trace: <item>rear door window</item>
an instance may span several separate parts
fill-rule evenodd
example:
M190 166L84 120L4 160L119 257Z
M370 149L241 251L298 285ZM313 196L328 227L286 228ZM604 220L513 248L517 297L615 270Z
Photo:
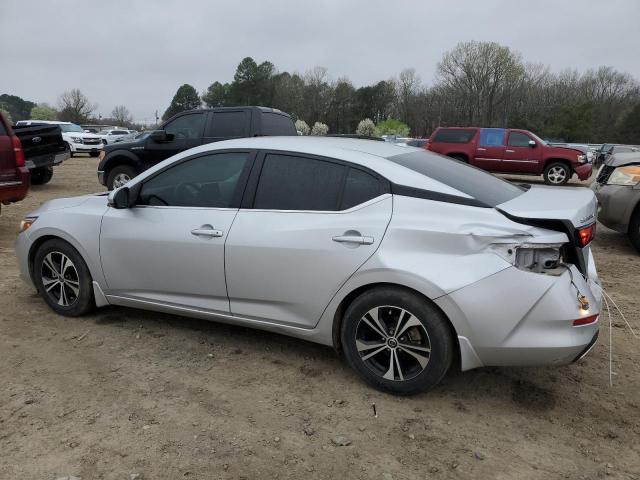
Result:
M229 111L227 112L214 112L208 137L227 138L245 137L249 134L248 121L250 113L246 111Z
M480 130L479 145L485 147L499 147L504 146L505 129L493 128L484 128Z
M342 210L348 209L368 201L380 195L381 191L381 183L379 179L368 173L359 169L353 168L349 168L346 180L340 208Z
M255 195L254 208L258 209L281 210L326 211L334 211L338 210L343 181L346 167L340 164L311 158L280 154L266 154Z
M447 128L445 129L440 129L436 134L434 138L434 142L443 143L468 143L472 140L476 133L476 129L465 129Z

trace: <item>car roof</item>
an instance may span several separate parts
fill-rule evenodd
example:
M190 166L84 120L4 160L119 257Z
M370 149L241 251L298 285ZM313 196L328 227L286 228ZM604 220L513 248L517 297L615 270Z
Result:
M167 160L156 165L142 174L143 178L159 169L176 160L199 153L212 152L229 149L254 149L283 151L307 155L321 156L344 161L370 169L383 176L394 183L411 187L471 198L466 194L424 175L419 174L408 168L388 160L390 157L415 152L423 152L426 162L430 156L440 156L421 148L398 146L392 143L358 139L314 136L265 136L221 141L204 145L182 152Z

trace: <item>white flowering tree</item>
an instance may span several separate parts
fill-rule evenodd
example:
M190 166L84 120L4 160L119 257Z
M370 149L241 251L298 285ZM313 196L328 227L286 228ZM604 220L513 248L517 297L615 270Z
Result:
M309 126L304 120L298 119L295 123L295 127L298 132L302 135L309 135L311 130Z
M374 123L371 119L367 118L361 121L360 121L358 125L356 130L356 134L366 136L376 136L376 127Z
M329 131L329 127L325 124L320 122L315 122L311 130L311 135L318 136L322 136L327 135Z

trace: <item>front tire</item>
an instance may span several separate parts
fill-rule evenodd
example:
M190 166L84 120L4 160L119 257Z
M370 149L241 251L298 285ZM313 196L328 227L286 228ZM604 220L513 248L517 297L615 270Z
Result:
M33 277L39 293L45 301L56 313L66 316L79 316L90 312L95 306L91 275L86 264L78 252L68 243L59 239L54 239L45 242L37 251L34 258Z
M136 171L132 166L128 165L118 165L111 170L108 175L107 182L107 186L109 190L112 190L120 187L136 176Z
M566 164L559 162L555 162L548 164L543 173L543 177L546 184L551 185L563 185L568 182L572 175L571 170Z
M35 185L40 185L48 183L52 178L53 173L53 169L50 165L49 167L41 167L34 169L30 171L31 183Z
M382 391L400 395L409 395L425 391L437 385L448 371L454 357L454 341L447 318L435 305L416 294L405 289L390 287L378 287L363 293L351 303L344 315L341 330L341 343L347 362L370 385Z

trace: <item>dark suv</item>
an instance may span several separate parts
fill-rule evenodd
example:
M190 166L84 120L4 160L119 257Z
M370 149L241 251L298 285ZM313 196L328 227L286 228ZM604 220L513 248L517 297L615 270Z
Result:
M297 132L292 118L284 112L271 108L255 107L226 107L192 110L179 113L168 120L157 130L137 141L118 143L106 146L100 156L101 161L98 167L98 177L100 182L111 190L121 186L146 169L180 152L200 145L228 139L257 136L296 136Z

